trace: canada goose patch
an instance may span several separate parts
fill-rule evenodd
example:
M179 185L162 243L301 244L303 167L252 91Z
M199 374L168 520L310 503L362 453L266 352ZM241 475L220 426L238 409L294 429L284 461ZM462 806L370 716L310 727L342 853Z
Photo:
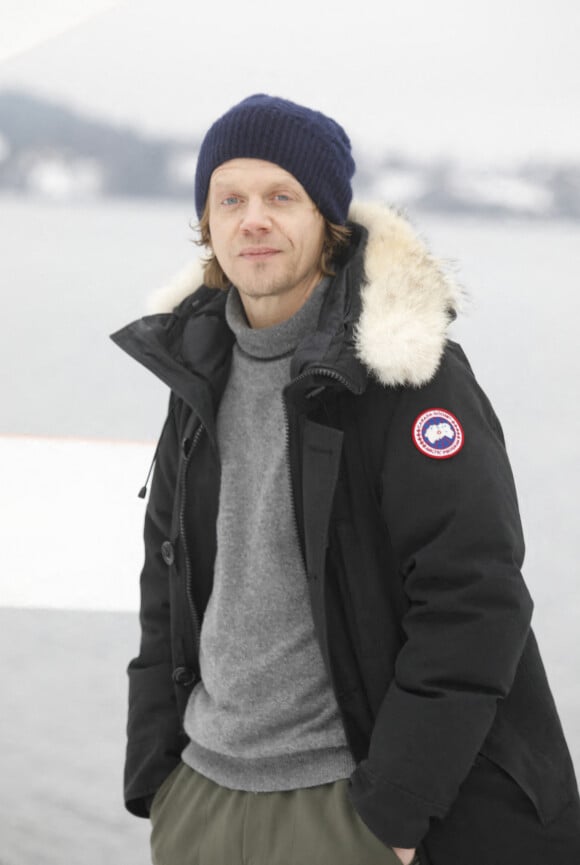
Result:
M434 459L447 459L458 453L463 446L465 438L463 429L460 423L452 413L444 409L433 408L423 412L418 416L413 425L413 441L420 452Z

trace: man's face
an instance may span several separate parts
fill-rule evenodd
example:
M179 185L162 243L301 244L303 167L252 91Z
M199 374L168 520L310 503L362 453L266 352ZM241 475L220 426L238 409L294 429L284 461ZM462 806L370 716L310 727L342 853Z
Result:
M240 158L223 163L212 174L208 193L211 247L225 274L238 290L252 326L265 326L286 319L300 308L322 276L320 266L324 235L324 219L302 186L295 177L277 165L263 160Z

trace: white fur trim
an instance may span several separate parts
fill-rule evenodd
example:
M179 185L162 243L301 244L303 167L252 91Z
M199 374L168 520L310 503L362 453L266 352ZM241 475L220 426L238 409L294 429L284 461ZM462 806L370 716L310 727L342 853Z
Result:
M360 358L382 384L421 386L430 380L438 368L444 348L451 312L459 310L461 292L453 277L446 271L451 265L433 257L407 220L398 213L381 205L366 204L352 206L349 218L364 225L370 233L365 258L366 285L362 293L362 312L356 330L356 352Z
M362 313L356 328L356 351L359 358L382 384L393 386L406 385L418 387L428 382L435 374L443 353L451 312L460 309L461 290L450 272L453 263L434 258L410 223L398 212L381 204L353 204L348 218L366 227L370 234L365 254L365 271L367 283L362 289ZM203 282L203 266L199 259L183 268L171 282L154 293L149 299L148 310L153 313L169 312L187 296L195 291Z
M169 313L183 300L203 284L203 267L201 259L186 265L175 275L171 281L150 294L147 300L147 310L149 314Z

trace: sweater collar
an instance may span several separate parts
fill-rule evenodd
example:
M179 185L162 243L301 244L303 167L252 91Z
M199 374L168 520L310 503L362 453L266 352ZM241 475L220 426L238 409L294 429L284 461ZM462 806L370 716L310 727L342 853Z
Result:
M271 327L255 329L249 325L238 290L233 286L229 289L225 307L226 321L236 340L239 347L245 354L258 359L275 359L294 353L300 342L311 333L316 331L321 308L330 279L326 276L316 286L300 309L290 318Z

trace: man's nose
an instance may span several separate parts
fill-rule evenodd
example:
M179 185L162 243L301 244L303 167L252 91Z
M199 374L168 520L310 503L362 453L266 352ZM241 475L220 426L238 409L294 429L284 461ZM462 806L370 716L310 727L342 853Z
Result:
M242 230L247 232L266 231L271 228L271 220L266 203L259 199L254 199L250 198L247 202L244 209L242 220L240 226Z

